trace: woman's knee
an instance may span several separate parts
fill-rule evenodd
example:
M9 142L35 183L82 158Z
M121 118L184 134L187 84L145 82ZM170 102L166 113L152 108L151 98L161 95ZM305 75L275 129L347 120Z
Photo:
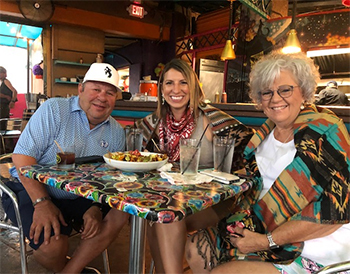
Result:
M185 247L185 257L188 263L191 264L192 261L196 260L196 258L198 255L198 254L197 250L196 245L193 240L193 236L189 236L187 239Z
M112 233L114 232L119 233L119 232L124 225L128 222L130 216L131 215L125 212L115 209L111 209L106 216L103 221L104 221L105 230L109 231L106 233Z
M220 220L216 212L211 207L193 215L191 215L184 220L186 223L186 227L188 232L191 232L206 228L210 226L214 225Z

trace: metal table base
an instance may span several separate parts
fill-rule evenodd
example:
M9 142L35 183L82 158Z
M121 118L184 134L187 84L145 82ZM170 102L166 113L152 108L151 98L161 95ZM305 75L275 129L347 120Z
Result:
M129 266L129 274L145 274L145 243L146 227L147 221L144 219L137 216L131 215L131 224L130 243Z

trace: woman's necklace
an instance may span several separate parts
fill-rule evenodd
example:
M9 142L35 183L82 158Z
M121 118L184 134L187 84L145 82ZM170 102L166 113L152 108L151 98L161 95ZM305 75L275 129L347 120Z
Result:
M288 139L291 137L294 132L293 129L286 139L282 142L283 144L287 143ZM274 138L278 141L276 137L274 135Z

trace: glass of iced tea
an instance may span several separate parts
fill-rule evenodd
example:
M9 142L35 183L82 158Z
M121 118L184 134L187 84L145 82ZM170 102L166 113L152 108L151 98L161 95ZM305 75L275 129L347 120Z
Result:
M57 162L57 166L62 169L74 169L75 167L75 153L73 147L68 147L70 148L63 148L63 153L62 151L58 151L56 157Z

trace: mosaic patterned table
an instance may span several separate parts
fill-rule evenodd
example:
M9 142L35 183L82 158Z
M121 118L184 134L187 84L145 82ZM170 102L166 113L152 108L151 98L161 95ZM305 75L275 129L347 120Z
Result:
M229 185L223 184L215 181L209 182L205 182L195 185L173 185L161 177L158 171L142 172L125 172L112 167L105 163L90 163L86 164L76 165L75 170L63 170L54 165L37 165L22 167L20 171L22 175L31 178L47 185L96 201L138 217L132 219L134 222L131 232L130 262L137 261L136 265L128 268L130 273L144 273L142 263L135 259L143 256L142 249L144 249L145 226L144 220L159 223L168 223L181 220L187 216L198 212L222 201L235 196L239 199L240 194L247 190L251 187L251 183L247 181L240 185L233 184Z

